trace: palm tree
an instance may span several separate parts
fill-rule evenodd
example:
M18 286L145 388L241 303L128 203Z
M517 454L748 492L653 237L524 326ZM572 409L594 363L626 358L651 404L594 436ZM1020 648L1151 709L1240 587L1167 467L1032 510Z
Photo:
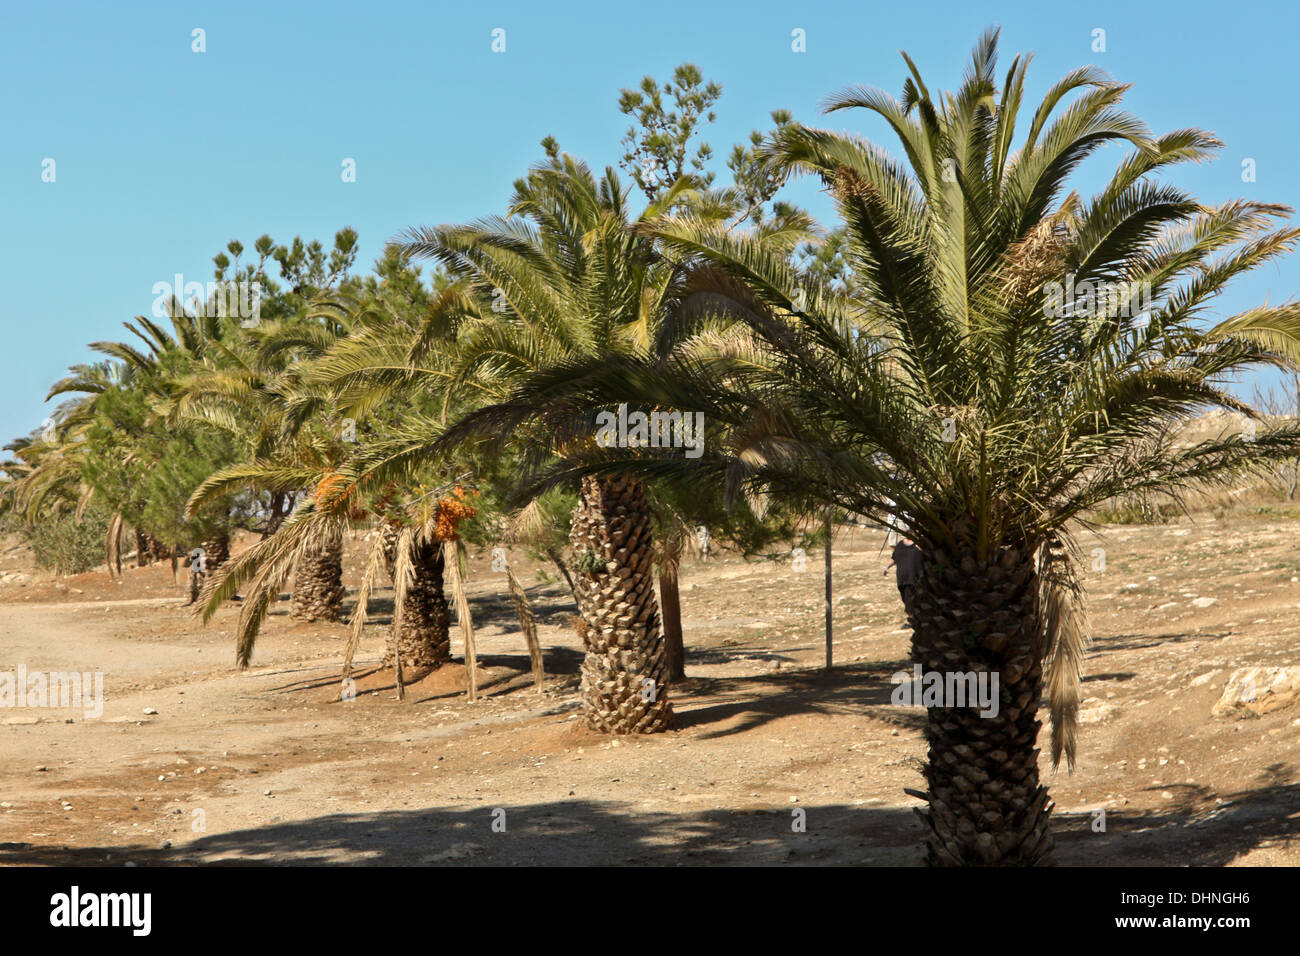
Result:
M684 300L742 320L753 332L762 356L673 357L657 364L636 356L581 363L492 411L496 428L534 420L543 394L550 422L612 401L702 410L709 425L705 456L694 463L637 449L574 455L588 474L665 475L739 496L800 495L862 515L916 540L924 553L924 572L908 607L914 660L926 672L998 677L996 713L945 703L927 709L925 791L927 860L932 864L1039 864L1051 851L1049 794L1038 778L1039 700L1046 689L1052 720L1052 761L1074 764L1079 672L1087 632L1074 535L1099 503L1129 492L1179 496L1188 487L1223 481L1296 452L1300 431L1293 423L1261 432L1253 442L1231 434L1188 446L1177 442L1178 425L1210 406L1255 415L1224 388L1235 372L1300 359L1300 303L1258 307L1207 325L1202 318L1232 278L1291 250L1300 231L1275 225L1287 208L1245 200L1207 206L1149 175L1177 163L1208 158L1219 143L1203 131L1185 129L1157 137L1118 106L1125 89L1092 68L1076 69L1050 88L1013 152L1028 59L1017 57L1000 88L995 81L997 30L980 38L960 90L933 97L910 59L902 100L860 87L832 97L828 109L866 108L882 117L901 141L905 163L859 137L788 124L767 153L776 170L817 175L836 199L854 280L849 291L833 292L754 243L682 216L654 227L665 249L689 274ZM1132 145L1100 192L1088 200L1063 188L1078 164L1107 141ZM1070 297L1085 282L1123 294ZM1135 314L1131 290L1149 292L1150 305Z
M353 283L310 304L306 322L267 323L255 330L256 360L249 366L275 373L252 388L240 381L210 377L197 383L194 408L216 415L223 407L218 397L239 404L255 400L267 406L253 420L281 422L275 440L259 445L250 460L212 475L194 494L192 508L221 492L250 486L274 494L290 494L304 487L315 490L291 520L246 553L218 578L202 611L207 618L245 582L250 588L237 639L239 663L246 667L272 595L277 593L290 569L296 569L291 615L303 619L336 619L342 606L341 557L344 531L378 521L377 533L352 618L353 632L349 663L366 618L377 569L387 566L400 596L390 630L386 664L422 668L438 667L450 658L449 615L443 584L443 540L436 518L456 507L427 492L441 477L423 472L404 482L376 479L357 470L377 435L401 422L415 408L411 395L331 371L361 355L372 369L409 364L411 354L390 355L396 338L426 343L438 340L441 318L457 299L453 291L432 299L418 283L418 273L389 257L378 265L384 282ZM346 415L353 433L342 443L328 436L337 428L305 427L308 422L342 423Z
M110 361L71 367L71 374L52 385L48 398L69 393L78 396L60 409L59 446L15 490L38 508L46 487L74 474L80 487L78 515L94 501L103 503L113 513L107 543L109 570L120 569L120 538L127 522L135 529L138 562L142 565L161 548L152 530L164 535L170 548L205 541L215 567L232 520L229 501L213 502L207 510L181 526L175 517L176 498L188 496L194 471L218 466L228 458L229 450L210 428L194 422L180 429L165 426L156 407L166 392L168 378L193 362L204 339L229 333L229 324L214 318L187 315L175 302L171 320L175 335L165 330L163 324L141 316L123 324L145 347L116 342L93 342L91 348L110 357Z
M170 422L200 422L227 432L239 443L245 461L232 467L243 483L219 482L224 494L251 489L270 495L266 531L273 535L283 522L286 503L300 501L331 474L344 453L339 416L327 397L301 388L301 369L349 331L348 315L341 294L329 293L305 303L300 314L287 313L273 304L270 317L229 342L206 341L198 359L168 381L168 397L163 406ZM342 611L342 537L322 531L298 557L290 602L290 617L306 621L338 621ZM218 553L220 561L208 563L214 570L229 557L228 539L205 542L205 551ZM202 495L191 497L191 512L212 499L209 484ZM308 482L294 487L277 480L287 471ZM272 470L270 482L258 481L266 466Z
M538 372L578 357L660 353L671 339L681 276L636 229L690 197L692 181L680 179L635 220L628 207L628 193L611 169L598 180L586 165L565 154L537 167L517 183L507 218L486 219L470 225L412 229L397 246L405 257L437 259L454 278L471 283L491 304L491 311L467 320L459 335L457 368L445 388L477 387L482 395L501 397ZM601 475L582 480L569 540L575 559L575 595L585 627L582 690L589 726L612 733L652 733L672 726L665 645L654 587L652 521L642 482L620 475ZM422 456L427 444L421 439L407 446ZM546 453L565 454L542 439Z

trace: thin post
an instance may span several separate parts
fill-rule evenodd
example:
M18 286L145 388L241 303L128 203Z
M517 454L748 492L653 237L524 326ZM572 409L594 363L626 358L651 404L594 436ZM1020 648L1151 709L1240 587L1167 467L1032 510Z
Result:
M393 644L395 681L397 689L397 699L400 701L404 700L406 695L404 684L404 677L401 659L400 639L394 634Z
M460 546L458 540L446 540L444 544L444 564L450 574L459 623L464 641L468 683L467 692L467 699L472 702L477 700L477 664L474 632L468 602L460 569L459 552Z
M832 525L831 520L832 514L831 507L827 506L824 525L826 535L824 557L825 605L825 634L826 668L831 669L833 665L833 659L832 640L833 636L832 589L832 544L831 533Z

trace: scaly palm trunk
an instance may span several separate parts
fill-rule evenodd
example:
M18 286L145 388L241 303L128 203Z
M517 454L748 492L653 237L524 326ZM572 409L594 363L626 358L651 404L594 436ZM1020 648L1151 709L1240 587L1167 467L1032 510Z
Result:
M1037 738L1041 722L1036 718L1043 686L1038 581L1033 555L1007 547L990 562L980 562L971 548L929 551L925 554L923 574L912 593L907 611L913 628L912 659L926 672L988 672L998 674L997 715L981 718L979 707L931 707L927 712L928 763L926 769L928 811L917 811L926 824L927 862L931 865L1033 865L1043 862L1053 847L1048 825L1052 806L1047 790L1039 784Z
M684 637L681 622L679 578L679 570L683 544L680 538L663 544L663 555L658 567L659 596L662 610L667 670L670 681L677 681L686 679L684 667Z
M625 477L584 477L569 539L578 562L574 590L585 627L581 627L586 653L582 667L581 694L585 704L587 723L593 729L616 734L659 732L672 726L673 716L667 692L667 661L653 579L652 522L640 482Z
M386 572L391 580L395 581L396 550L401 537L401 525L385 521L381 526L379 530Z
M228 534L221 534L203 541L201 546L205 555L206 572L210 575L223 565L230 557L230 539Z
M437 542L423 542L414 545L413 564L414 576L406 591L404 610L399 628L390 630L384 664L391 667L394 662L394 644L400 652L400 660L404 672L409 676L411 668L436 668L450 660L449 605L444 593L444 559L441 544Z
M295 619L309 621L336 621L340 619L344 589L342 585L342 552L343 544L341 534L320 548L307 551L299 559L292 595L290 616Z

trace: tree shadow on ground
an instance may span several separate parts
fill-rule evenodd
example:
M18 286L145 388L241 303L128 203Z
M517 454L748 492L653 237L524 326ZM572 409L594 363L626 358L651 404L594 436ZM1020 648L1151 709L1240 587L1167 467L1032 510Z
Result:
M1193 642L1198 643L1207 643L1224 639L1233 635L1230 630L1217 631L1171 632L1156 634L1131 634L1097 635L1092 640L1088 657L1094 659L1107 652L1129 651L1152 648L1164 645Z
M1222 795L1205 786L1169 784L1147 790L1172 792L1173 802L1168 808L1146 811L1106 810L1104 832L1093 831L1097 820L1092 813L1059 813L1054 816L1057 845L1056 863L1067 865L1090 865L1225 866L1253 849L1269 846L1288 847L1300 842L1300 786L1291 782L1262 782L1261 786ZM1271 768L1266 780L1290 780L1295 768Z
M920 825L909 809L823 805L793 809L748 800L746 806L698 808L672 813L638 811L620 802L572 799L528 804L506 804L333 815L213 834L167 851L127 845L75 848L0 845L0 865L120 865L128 859L139 865L215 864L222 865L437 865L508 866L621 865L759 865L792 864L859 865L866 863L913 864L920 861Z
M726 725L699 735L704 739L715 739L740 734L777 719L802 714L857 715L896 727L920 728L925 723L925 712L921 709L904 709L891 705L891 695L896 685L889 678L898 671L910 671L910 661L890 661L842 665L831 670L810 670L745 677L699 678L688 681L676 713L678 728ZM702 695L720 699L692 707L691 699Z
M534 688L530 661L526 653L479 655L477 659L480 670L479 692L500 696ZM558 678L571 678L579 673L583 653L565 646L543 647L544 670L548 683ZM268 693L295 694L328 688L340 692L343 675L340 669L329 673L292 681L269 688ZM376 674L393 672L388 668L381 668L377 659L355 663L351 676L359 682ZM404 683L410 692L414 685L435 672L428 668L406 668L404 674ZM417 700L433 700L464 695L464 689L454 689L442 694L428 695ZM396 691L396 682L367 686L366 692ZM456 658L452 663L463 665L463 659Z
M1100 673L1084 675L1081 679L1082 683L1105 681L1125 681L1133 679L1137 676L1135 672L1114 672L1110 673Z
M119 865L128 860L140 865L321 865L325 864L514 866L613 865L915 865L921 862L922 827L909 806L872 807L837 804L774 807L759 800L738 801L736 806L687 808L672 813L637 810L622 802L581 798L548 802L495 804L486 800L478 806L338 814L217 833L165 850L126 844L75 848L0 843L0 865ZM1300 787L1289 783L1244 790L1219 799L1200 788L1184 788L1173 807L1153 812L1108 812L1105 832L1093 832L1089 813L1056 813L1057 866L1223 866L1255 848L1290 843L1299 824Z

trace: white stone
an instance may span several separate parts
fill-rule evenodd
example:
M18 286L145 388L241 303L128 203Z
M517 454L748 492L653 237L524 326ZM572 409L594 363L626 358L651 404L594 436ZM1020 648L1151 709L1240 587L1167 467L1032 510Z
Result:
M1078 712L1077 719L1080 724L1087 724L1103 722L1116 713L1117 709L1114 705L1096 698L1090 698L1083 701Z
M1285 708L1300 700L1300 666L1284 667L1252 667L1240 668L1232 672L1221 697L1212 709L1212 716L1246 718L1259 716Z

